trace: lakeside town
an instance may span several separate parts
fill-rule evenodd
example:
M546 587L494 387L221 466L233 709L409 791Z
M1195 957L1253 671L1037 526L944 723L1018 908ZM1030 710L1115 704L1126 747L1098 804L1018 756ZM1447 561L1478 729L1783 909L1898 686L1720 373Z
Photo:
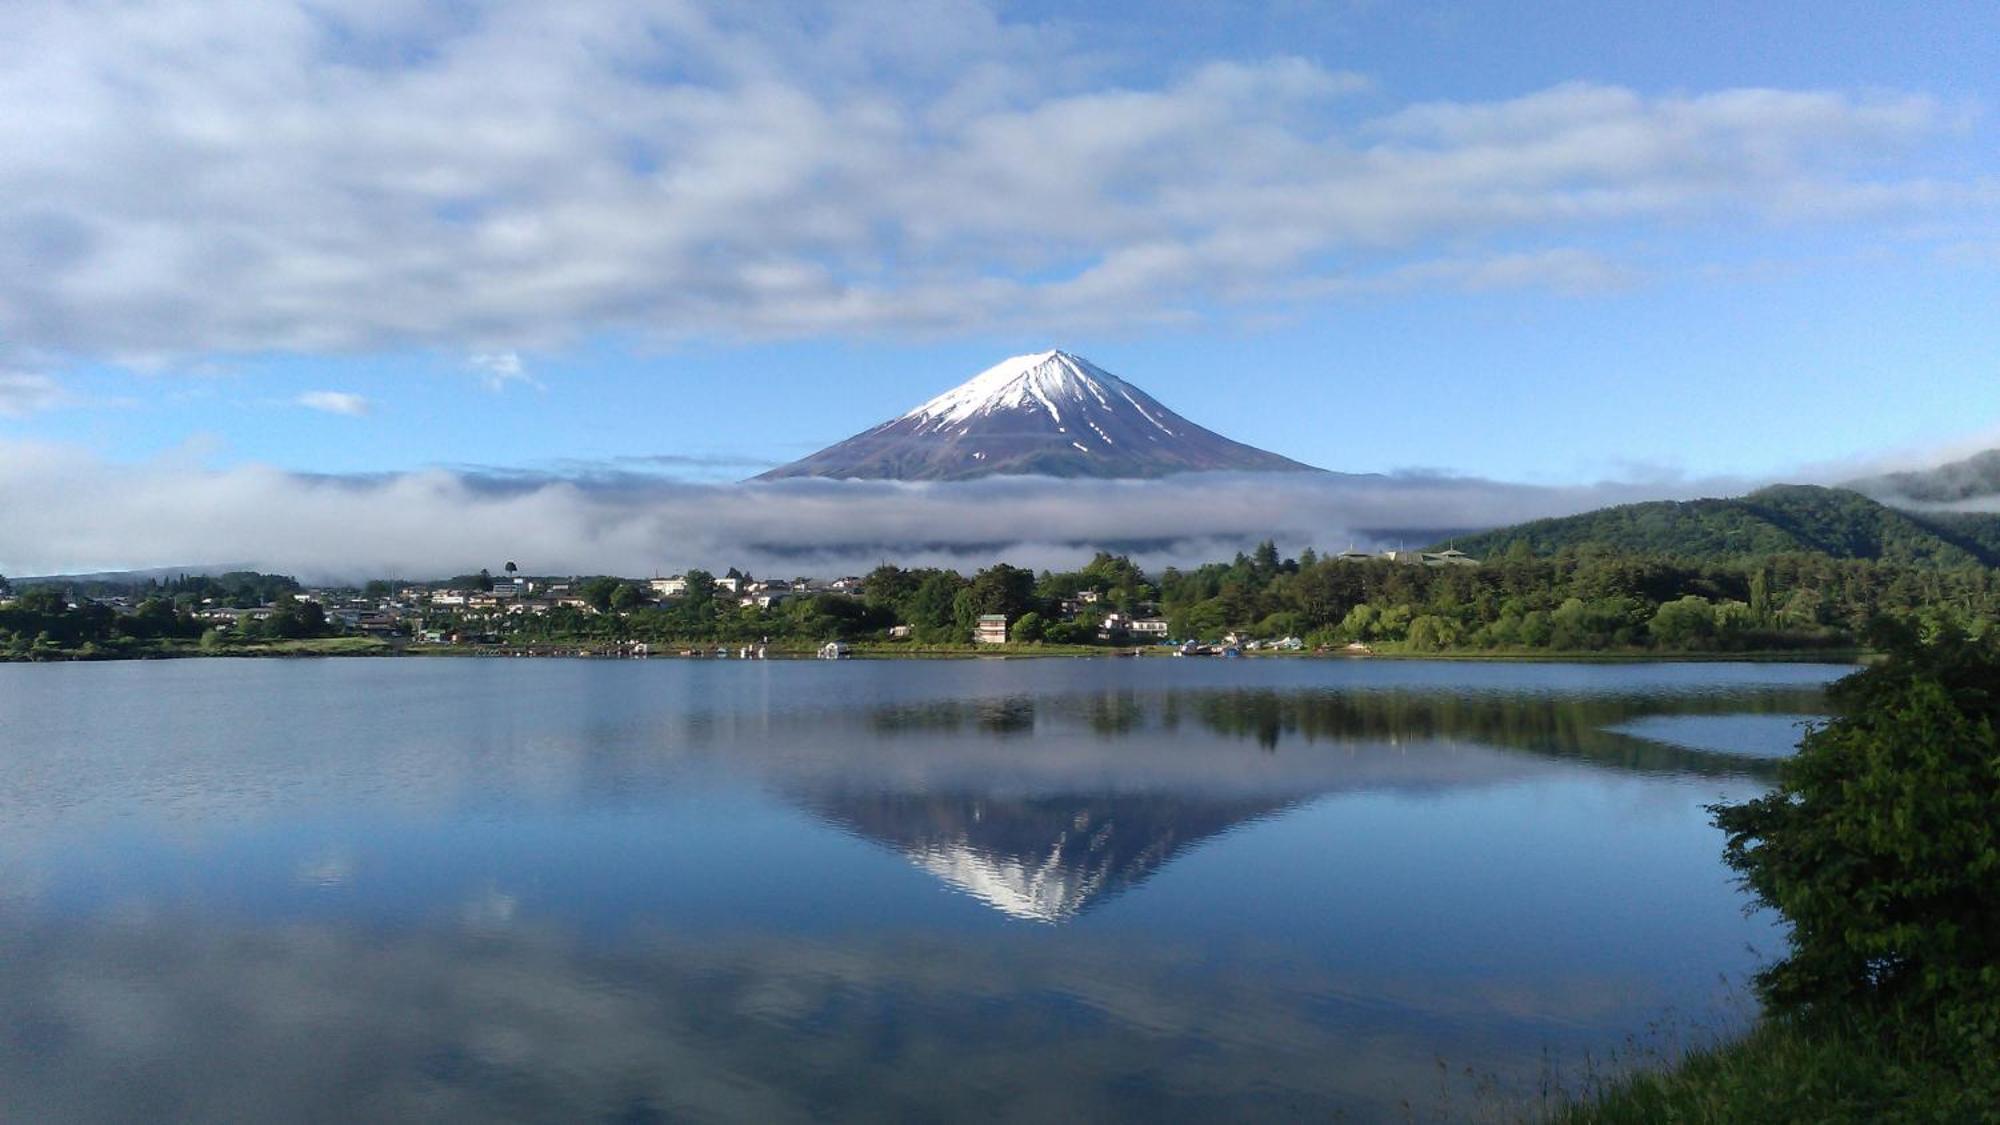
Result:
M436 581L372 580L357 586L303 584L288 576L252 572L22 579L0 590L0 658L29 661L190 655L475 654L649 656L1049 654L1115 651L1231 656L1263 652L1342 654L1849 653L1864 649L1878 620L1902 621L1920 629L1972 628L2000 599L1992 571L1802 553L1711 559L1583 547L1540 554L1520 541L1487 558L1457 549L1284 555L1268 540L1230 560L1149 573L1125 556L1101 552L1077 570L1039 572L999 562L972 573L884 564L864 575L774 577L694 569L647 578L532 574L514 563Z
M0 612L21 609L91 618L129 636L165 638L188 632L211 651L260 640L373 639L393 649L450 648L630 655L756 655L797 650L799 639L816 640L807 622L824 622L826 637L810 649L822 657L847 655L849 642L865 635L880 642L1003 646L1014 644L1168 646L1185 655L1237 655L1244 651L1301 651L1306 643L1281 629L1265 637L1230 627L1210 635L1177 636L1153 585L1128 560L1104 555L1073 577L1001 566L982 571L951 596L949 624L934 612L880 612L908 589L911 572L884 565L868 576L764 578L731 567L719 575L697 570L643 579L529 576L515 564L436 582L371 581L361 586L302 585L285 576L245 572L136 581L29 579L0 587ZM1328 557L1328 561L1434 567L1477 566L1477 560L1459 550L1368 552L1352 549ZM661 629L641 630L645 637L620 636L635 615L670 615L688 626L688 639L735 641L710 647L661 646ZM1299 568L1299 559L1277 560L1267 544L1259 556L1272 572ZM961 581L949 572L930 571L934 589ZM25 644L30 653L56 639L37 637Z

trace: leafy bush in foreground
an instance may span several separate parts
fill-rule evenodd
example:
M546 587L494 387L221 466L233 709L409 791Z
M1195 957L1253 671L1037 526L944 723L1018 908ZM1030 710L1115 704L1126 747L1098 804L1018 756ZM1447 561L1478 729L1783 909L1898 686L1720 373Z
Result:
M1780 1017L1827 1017L1879 1027L1883 1036L1934 1035L1936 1047L1990 1075L2000 1054L2000 737L2000 647L1991 635L1976 641L1948 632L1924 644L1908 634L1885 638L1892 657L1839 683L1832 692L1839 717L1806 734L1771 795L1711 811L1728 835L1726 858L1760 902L1781 912L1792 928L1791 954L1759 975L1757 987L1772 1011Z

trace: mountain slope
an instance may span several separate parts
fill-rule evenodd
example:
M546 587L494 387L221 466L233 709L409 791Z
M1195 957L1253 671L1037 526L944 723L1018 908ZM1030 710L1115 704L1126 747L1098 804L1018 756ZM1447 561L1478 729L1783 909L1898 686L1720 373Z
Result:
M1540 520L1456 539L1456 547L1476 556L1493 557L1523 542L1536 554L1552 554L1566 547L1599 546L1622 552L1660 554L1691 558L1726 558L1796 552L1818 553L1836 557L1955 566L2000 564L2000 517L1956 515L1940 517L1897 510L1851 490L1779 484L1739 498L1648 502L1617 506L1568 517Z
M1051 351L1010 358L899 417L757 478L823 477L916 480L955 480L999 474L1035 474L1060 477L1146 478L1196 470L1317 471L1313 467L1225 438L1176 414L1135 386L1068 352Z
M2000 496L2000 450L1989 450L1964 459L1925 470L1897 472L1847 482L1844 486L1888 503L1909 502L1928 504L1946 504Z

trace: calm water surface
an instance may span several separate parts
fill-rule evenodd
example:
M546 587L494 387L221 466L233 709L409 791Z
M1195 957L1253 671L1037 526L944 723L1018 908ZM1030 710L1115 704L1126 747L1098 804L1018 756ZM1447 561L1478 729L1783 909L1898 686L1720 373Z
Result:
M1778 942L1766 919L1745 916L1702 804L1754 794L1842 668L1818 665L1600 665L1289 661L630 662L411 659L0 666L0 1120L516 1119L613 1120L1421 1118L1485 1115L1532 1100L1551 1066L1576 1067L1656 1023L1741 1020L1742 977Z

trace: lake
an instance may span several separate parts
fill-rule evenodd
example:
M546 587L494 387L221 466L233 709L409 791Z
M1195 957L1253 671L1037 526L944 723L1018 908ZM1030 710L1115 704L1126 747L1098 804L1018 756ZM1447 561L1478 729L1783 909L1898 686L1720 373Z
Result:
M1288 660L628 661L409 658L0 665L0 1119L802 1120L816 1118L1111 1120L1502 1118L1607 1058L1683 1028L1729 1028L1752 1016L1745 977L1783 941L1768 917L1746 915L1703 805L1756 794L1843 667L1805 664L1599 664Z

